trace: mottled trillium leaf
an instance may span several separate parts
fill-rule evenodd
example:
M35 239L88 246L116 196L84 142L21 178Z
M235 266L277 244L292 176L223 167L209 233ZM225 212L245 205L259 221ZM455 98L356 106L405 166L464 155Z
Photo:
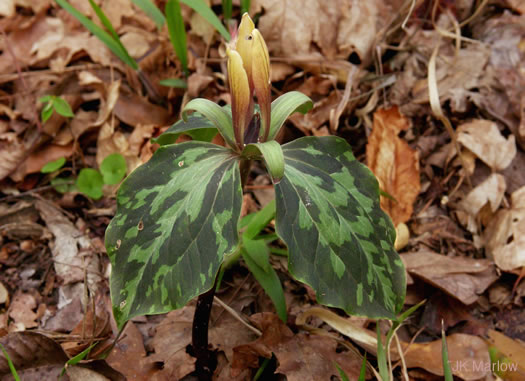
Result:
M139 315L163 313L183 306L192 298L210 289L225 255L233 251L238 246L238 225L242 200L241 184L237 158L229 149L208 143L191 141L159 148L149 162L138 168L123 181L117 196L117 211L106 232L106 248L112 264L112 271L110 283L115 318L120 328L128 319Z
M282 95L273 101L271 105L271 118L269 135L267 140L271 140L275 138L284 123L289 116L296 112L299 112L305 114L313 107L313 103L311 99L302 93L297 91L291 91Z
M284 160L282 148L280 144L273 140L262 143L253 143L246 146L243 152L243 156L250 158L262 158L271 177L274 184L280 181L284 174Z
M182 115L184 120L188 122L189 118L187 112L191 110L196 111L208 119L218 130L224 139L230 147L234 148L238 147L235 141L232 119L231 110L225 107L221 107L215 103L206 99L201 98L197 98L192 100L184 107Z
M378 183L370 170L355 159L347 142L340 138L331 136L322 138L310 137L301 138L283 146L285 162L285 175L276 188L276 231L289 248L289 270L295 278L314 287L319 303L344 309L348 313L368 316L374 318L393 318L403 305L405 290L405 271L401 261L394 249L395 230L389 218L380 208Z
M180 120L174 124L158 137L152 139L152 142L161 145L174 144L182 133L190 136L195 140L210 142L217 133L216 127L207 119L199 113L194 113L187 117L187 121Z

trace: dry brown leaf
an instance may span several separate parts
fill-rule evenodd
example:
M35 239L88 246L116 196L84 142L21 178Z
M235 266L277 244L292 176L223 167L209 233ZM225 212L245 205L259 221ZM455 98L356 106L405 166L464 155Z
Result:
M54 245L50 247L53 255L55 271L65 284L73 283L83 281L85 269L87 269L88 288L95 292L97 283L101 280L99 259L94 251L89 238L78 230L74 225L57 207L46 201L39 200L34 204L48 228L55 237Z
M43 335L33 332L16 332L0 338L0 343L4 346L18 373L21 379L26 380L30 379L35 380L48 380L57 379L68 358L58 343ZM0 377L11 375L11 372L4 354L0 351Z
M378 179L381 189L392 196L396 201L381 196L381 206L390 216L396 226L400 223L405 222L410 219L413 209L413 204L420 191L419 162L418 152L409 147L407 142L399 138L398 134L410 127L408 119L402 115L396 106L389 109L380 109L375 112L372 132L369 138L366 150L367 164Z
M122 121L129 125L134 126L141 124L145 125L152 124L159 126L163 126L171 124L174 120L173 116L165 109L149 102L135 94L121 92L114 108L115 115Z
M340 101L339 95L336 91L332 91L329 96L321 98L318 102L315 102L313 110L304 115L297 113L291 116L290 121L306 135L311 135L324 124L329 121L331 111L336 108Z
M493 330L489 330L488 334L489 338L488 340L491 345L495 347L507 357L513 363L517 365L521 372L525 377L525 346L521 342L512 339L499 332Z
M521 0L507 0L507 3L515 10L522 14L522 15L525 14L525 3Z
M491 373L489 365L491 364L487 345L484 340L476 336L466 334L456 333L446 337L450 366L454 375L466 380L478 380L487 376ZM441 353L442 349L442 341L441 339L426 343L416 343L409 345L405 353L405 360L408 367L420 367L434 374L442 376L443 374L442 357Z
M36 309L37 305L36 299L33 295L26 293L21 292L17 292L13 298L12 302L9 308L9 315L11 319L13 319L17 330L23 330L37 327L38 323L36 322L37 316L34 310Z
M505 271L511 271L519 268L525 266L525 186L512 193L511 198L511 209L501 209L489 223L485 231L483 236L486 247L487 253L494 261L498 267Z
M64 26L62 21L57 18L46 17L42 14L32 19L30 24L22 25L13 32L8 35L8 39L6 43L10 46L11 50L5 49L0 56L0 73L11 73L16 70L11 53L15 56L19 65L32 65L40 60L47 58L57 49L57 42L64 36Z
M320 0L310 1L306 3L290 0L258 0L252 2L252 12L258 12L263 8L264 12L259 21L258 27L264 36L270 51L277 56L307 56L320 58L319 51L314 50L315 45L320 49L320 53L330 59L337 57L347 58L352 52L356 52L362 61L367 61L374 45L376 36L382 26L386 25L389 14L385 3L381 1L372 1L360 2L349 0L335 0L328 2Z
M516 15L509 12L505 12L478 24L473 29L473 37L480 40L490 48L490 55L489 64L484 73L483 83L479 86L479 94L472 98L475 103L508 126L521 146L525 149L525 137L519 133L519 129L521 113L521 99L525 85L525 50L522 45L525 38L525 24L523 16Z
M7 133L0 134L0 181L6 177L16 169L26 155L26 148L24 144L20 141L15 133L5 132Z
M517 150L514 136L512 135L505 139L494 122L487 120L482 120L478 119L461 125L458 128L457 141L474 153L477 157L490 167L493 171L501 171L508 167L516 155Z
M194 363L196 359L192 357L186 352L186 348L191 342L191 334L193 317L195 309L193 306L186 306L181 309L168 313L166 317L155 329L155 334L150 344L156 352L148 357L148 361L152 364L160 362L164 364L162 370L150 379L155 380L173 379L177 380L192 372L195 368Z
M302 333L294 334L274 313L260 313L249 317L262 331L263 335L254 342L234 348L234 359L232 363L232 375L248 367L259 368L259 356L270 358L274 353L280 365L275 372L284 374L289 381L317 381L330 380L339 373L333 363L335 362L340 365L342 369L346 372L350 379L357 379L362 359L352 352L336 353L337 341L327 337Z
M463 334L454 334L447 337L447 344L451 365L462 363L467 365L462 367L456 366L452 367L453 374L467 380L477 380L490 373L489 369L474 367L474 365L490 363L487 346L483 340L475 336ZM371 353L377 354L377 337L374 332L353 324L348 318L344 318L331 311L318 307L314 307L297 317L296 325L305 325L307 317L312 316L319 318L336 330L351 339ZM408 368L415 367L420 367L436 375L443 375L441 350L442 346L441 340L436 340L428 343L412 343L400 342L404 355L404 359ZM392 360L396 361L400 358L396 346L391 345L390 352Z
M134 323L130 321L126 326L122 335L122 338L118 341L106 360L110 366L120 372L130 380L138 381L142 380L146 381L150 380L153 373L154 367L152 363L146 358L146 352L144 346L142 335Z
M17 174L18 178L24 178L27 174L36 173L40 171L44 165L52 161L54 161L62 157L69 158L73 154L74 150L73 144L64 145L48 144L41 150L31 153L27 159L17 168Z
M409 274L418 276L427 282L439 288L467 305L475 302L478 298L494 281L498 279L494 266L489 260L475 259L459 257L449 257L428 251L421 251L401 254L401 257Z

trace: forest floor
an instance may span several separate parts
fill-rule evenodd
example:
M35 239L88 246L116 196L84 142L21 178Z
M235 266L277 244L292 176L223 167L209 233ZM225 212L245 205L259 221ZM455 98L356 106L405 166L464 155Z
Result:
M400 326L388 352L394 380L442 380L441 336L444 329L454 378L466 380L525 380L525 3L521 0L412 0L332 1L252 0L250 14L267 42L271 60L272 98L295 89L315 101L310 113L291 116L278 140L284 143L302 136L338 135L349 142L357 159L370 167L388 197L382 197L381 205L398 230L396 245L407 271L405 310L423 302ZM109 291L110 262L104 244L104 232L116 210L116 185L103 185L101 195L81 193L74 185L82 168L98 168L109 154L119 153L125 158L127 174L149 160L159 146L151 141L180 119L181 107L194 97L206 98L222 105L230 103L224 42L212 26L188 7L182 6L187 33L188 64L187 89L157 85L161 79L185 77L172 47L166 26L158 30L154 22L129 0L94 1L103 9L131 56L139 62L141 75L124 64L67 12L51 0L1 0L0 9L0 339L22 380L54 380L68 362L63 380L190 380L196 361L188 352L195 301L171 313L133 318L118 338ZM357 380L366 350L367 379L375 379L378 368L376 325L386 335L390 322L345 315L342 311L317 305L315 291L289 276L286 256L273 255L270 262L282 283L288 311L287 325L277 318L273 304L242 260L226 272L212 311L208 342L217 355L216 380L251 380L259 370L261 380L319 381L340 379L337 363L350 380ZM243 201L242 215L257 212L275 197L269 177L256 165L250 172ZM74 112L69 118L56 112L44 123L41 114L45 94L63 98ZM85 15L97 19L87 0L69 1ZM13 379L4 353L0 351L0 379ZM63 160L62 167L43 174L45 164ZM213 11L222 18L221 1L211 1ZM239 2L234 1L233 18L240 20ZM81 362L68 360L83 352ZM265 229L273 233L273 222ZM282 242L272 244L284 250ZM165 1L156 2L164 10Z

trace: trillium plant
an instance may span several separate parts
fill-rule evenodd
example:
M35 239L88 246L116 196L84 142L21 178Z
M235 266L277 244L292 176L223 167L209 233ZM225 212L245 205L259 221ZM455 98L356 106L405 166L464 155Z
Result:
M194 99L183 108L183 118L157 139L161 145L149 162L138 168L122 183L117 196L117 211L106 232L106 247L112 264L111 291L115 317L120 329L132 316L158 314L182 307L199 295L193 329L193 348L198 365L207 349L207 327L217 276L222 266L242 250L240 219L244 185L253 161L263 161L275 188L275 225L277 234L288 248L288 269L294 278L309 285L315 290L318 302L328 306L340 308L350 314L364 315L373 318L394 318L403 305L405 290L404 267L394 248L395 230L388 216L379 207L379 184L369 169L355 159L347 142L339 137L304 137L281 146L275 139L286 119L295 112L306 113L313 105L309 98L298 92L289 92L271 102L270 67L268 51L264 39L246 13L237 32L227 48L229 85L231 94L231 106L222 107L206 99ZM180 132L201 138L214 129L222 135L227 147L197 140L172 145Z

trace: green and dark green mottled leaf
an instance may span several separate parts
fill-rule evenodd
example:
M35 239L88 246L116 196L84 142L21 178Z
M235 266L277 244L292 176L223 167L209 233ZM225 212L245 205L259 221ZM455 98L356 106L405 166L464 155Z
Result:
M285 161L285 174L280 183L276 185L276 199L277 205L276 226L277 232L289 248L289 271L299 280L312 286L320 303L344 309L347 313L363 315L375 318L393 318L402 307L405 293L405 271L401 261L394 249L395 230L388 216L380 209L378 183L370 170L355 159L347 142L340 138L331 136L322 138L309 137L301 138L283 146Z
M228 149L213 144L194 141L160 147L150 161L137 169L123 181L117 196L117 212L106 232L106 248L112 264L112 273L110 283L115 318L120 328L129 319L138 315L163 313L184 306L189 300L211 288L225 254L232 252L238 246L238 225L242 200L241 184L237 157Z
M190 136L195 140L210 142L217 133L217 129L208 119L197 113L193 113L192 115L188 116L187 121L181 120L175 123L162 134L156 138L152 138L152 142L162 145L172 144L175 143L178 138L182 133Z

